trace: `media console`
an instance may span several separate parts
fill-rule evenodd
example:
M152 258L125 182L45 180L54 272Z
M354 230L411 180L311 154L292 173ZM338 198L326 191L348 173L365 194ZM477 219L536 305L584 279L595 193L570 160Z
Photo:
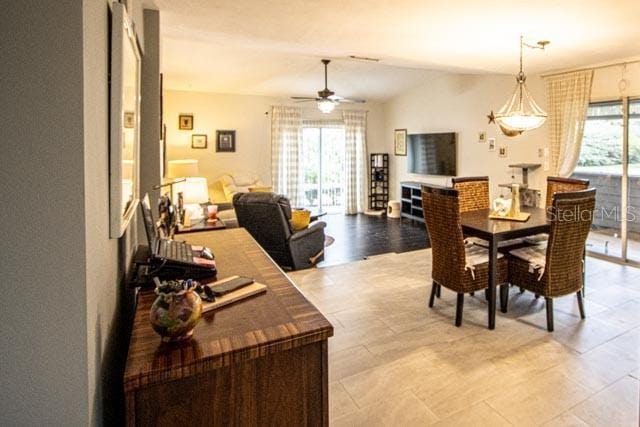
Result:
M424 183L416 182L401 182L401 217L424 223L424 215L422 207L422 199L421 188Z

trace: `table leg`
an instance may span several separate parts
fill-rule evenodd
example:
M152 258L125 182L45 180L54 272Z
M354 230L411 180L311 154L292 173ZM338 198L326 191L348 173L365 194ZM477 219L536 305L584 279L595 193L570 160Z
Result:
M491 330L495 329L496 305L496 280L498 243L494 238L489 243L489 279L488 288L489 299L488 310L488 328Z

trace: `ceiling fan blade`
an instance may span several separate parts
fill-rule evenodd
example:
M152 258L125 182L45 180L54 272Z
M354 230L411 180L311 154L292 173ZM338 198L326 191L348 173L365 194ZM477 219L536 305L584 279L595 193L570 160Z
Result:
M305 99L295 100L292 102L297 103L305 103L317 101L314 99L309 98L311 99Z
M308 97L292 96L291 99L296 100L303 100L310 101L314 100L314 101L318 98L314 97Z
M366 103L366 100L358 99L340 98L339 101L341 103Z

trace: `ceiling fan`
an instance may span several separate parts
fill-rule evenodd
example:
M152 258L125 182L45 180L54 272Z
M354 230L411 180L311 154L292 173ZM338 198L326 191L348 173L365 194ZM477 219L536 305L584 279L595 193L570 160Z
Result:
M336 93L328 89L327 78L327 65L331 62L328 58L321 61L324 65L324 77L325 85L324 89L318 92L318 97L290 97L298 102L308 102L313 101L317 102L319 110L324 113L331 113L338 104L343 103L365 103L365 100L355 99L348 99L334 94Z

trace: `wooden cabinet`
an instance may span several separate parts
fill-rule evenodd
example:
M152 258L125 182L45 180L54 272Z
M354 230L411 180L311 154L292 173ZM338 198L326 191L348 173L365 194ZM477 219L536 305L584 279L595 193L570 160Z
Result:
M159 336L152 330L148 319L150 306L156 297L151 291L140 294L134 322L124 380L128 425L185 425L229 426L288 425L328 426L328 382L327 339L334 334L332 325L299 291L244 229L230 229L213 232L182 235L189 243L207 245L215 254L220 278L236 274L251 277L267 286L267 292L204 315L190 340L180 344L162 344Z

